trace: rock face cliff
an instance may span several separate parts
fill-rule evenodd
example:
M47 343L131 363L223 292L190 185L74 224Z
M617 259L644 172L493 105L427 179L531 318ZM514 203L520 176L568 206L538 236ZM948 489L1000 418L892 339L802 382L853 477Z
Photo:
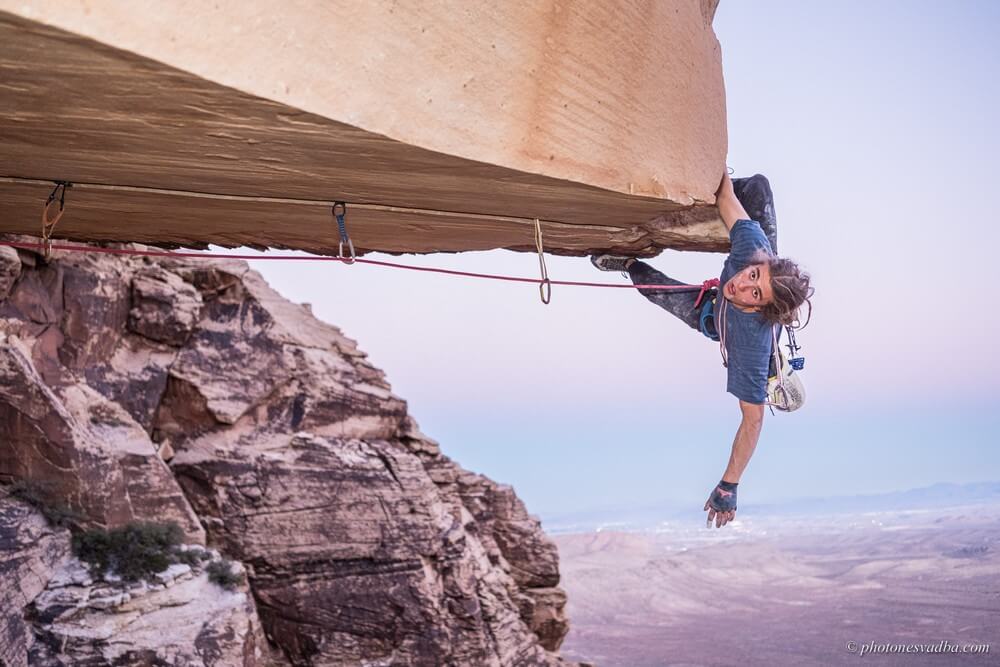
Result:
M552 0L526 2L262 0L177 0L149 5L120 0L0 0L0 62L5 84L0 102L0 233L36 233L39 211L55 180L74 182L57 236L71 240L288 247L332 255L341 239L329 211L334 201L347 201L349 230L358 251L418 253L506 248L534 252L534 220L539 218L548 251L581 256L598 250L652 256L664 248L724 250L729 238L712 202L725 166L727 135L721 49L711 25L718 0L634 0L576 3ZM128 212L109 221L107 210Z
M190 545L204 544L243 565L249 584L242 592L220 593L197 571L176 572L159 587L128 590L115 582L89 581L69 552L68 531L48 527L37 513L0 491L0 577L3 581L1 664L70 664L86 655L87 664L142 664L265 665L563 665L556 652L567 630L556 549L510 488L460 468L420 431L382 375L343 333L277 295L243 262L131 258L55 253L47 263L34 253L0 248L0 482L26 481L44 490L44 500L79 514L79 526L117 527L133 520L177 522ZM203 640L181 650L188 635Z
M70 554L69 530L53 528L39 512L0 491L0 638L0 665L60 666L65 665L264 665L270 658L251 596L245 584L228 591L210 583L204 567L177 564L156 575L154 581L124 582L112 576L97 576ZM208 554L202 547L188 547ZM217 551L208 558L219 560Z

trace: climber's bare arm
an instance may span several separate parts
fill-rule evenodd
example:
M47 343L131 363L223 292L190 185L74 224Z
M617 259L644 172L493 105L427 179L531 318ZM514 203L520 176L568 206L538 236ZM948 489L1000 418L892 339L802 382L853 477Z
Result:
M737 221L743 219L749 219L749 216L735 195L732 182L728 173L724 173L722 180L716 193L716 203L721 217L727 229L730 230Z
M729 462L722 479L728 482L738 482L755 450L761 430L764 416L764 405L750 403L740 400L739 404L742 415L742 420L735 437Z
M735 437L728 465L721 482L735 485L739 481L756 448L761 430L764 414L764 405L749 403L741 400L739 403L742 414L742 420ZM708 523L715 521L716 527L721 527L736 517L736 490L734 485L731 489L715 488L704 508L708 513Z

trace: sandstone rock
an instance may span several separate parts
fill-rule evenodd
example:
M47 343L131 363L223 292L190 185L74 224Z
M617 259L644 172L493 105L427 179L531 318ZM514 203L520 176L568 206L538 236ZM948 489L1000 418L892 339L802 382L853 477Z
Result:
M57 275L62 288L61 302L57 302L49 295L53 308L61 307L59 326L63 339L58 351L59 360L64 368L77 372L103 365L121 344L125 329L124 325L129 311L130 297L124 277L126 264L110 262L99 256L82 254L69 254L58 261L50 262L45 272Z
M168 577L171 586L130 585L127 589L116 585L74 583L77 579L74 574L83 564L72 558L66 565L68 572L54 578L46 591L35 599L32 610L34 629L39 641L32 647L29 664L40 667L53 667L73 664L108 665L158 664L195 667L264 666L276 659L266 645L249 591L245 585L234 592L226 591L211 583L201 569L195 575L187 565L172 565Z
M129 599L125 593L118 593L102 597L96 596L88 598L87 606L93 609L104 610L108 610L119 606Z
M0 247L0 301L4 300L10 292L21 271L21 263L17 251L9 247Z
M48 587L54 589L75 586L88 587L93 583L93 579L87 566L77 559L73 559L68 562L61 568L55 572L49 581Z
M122 277L139 263L73 254L52 262L33 265L6 301L0 301L0 331L21 337L30 349L32 362L44 381L54 385L63 384L66 373L83 374L88 384L124 407L143 426L148 428L166 385L167 369L176 356L177 350L165 345L151 344L147 339L128 334L125 326L130 306L130 281ZM34 243L38 240L26 236L16 240ZM22 253L22 260L32 253Z
M506 574L493 567L479 542L464 530L440 500L418 461L388 442L299 437L296 449L282 452L276 434L261 434L257 442L245 436L236 447L220 451L217 438L208 436L187 446L175 459L174 466L200 514L220 517L222 527L208 531L227 553L248 563L264 626L270 636L296 663L348 664L381 658L403 664L545 664L544 652L531 639L509 597Z
M334 253L340 240L327 201L348 200L353 243L361 250L424 252L501 248L533 251L533 220L543 220L547 249L580 256L597 249L650 255L665 247L724 249L729 241L711 203L725 164L727 137L720 47L711 26L716 0L567 4L554 0L521 3L385 2L264 4L233 1L163 3L152 13L122 1L0 0L0 61L5 73L5 113L0 120L0 141L9 173L75 181L57 234L74 238L165 243L257 244ZM29 234L38 228L38 211L52 183L0 182L0 228ZM88 183L141 186L146 189L88 187Z
M121 592L113 586L98 585L91 588L89 592L89 598L97 598L113 596Z
M522 616L530 627L539 637L541 643L547 650L554 651L558 650L569 629L569 624L565 612L567 597L564 590L557 588L527 588L522 590L523 595L530 601L529 607L522 609Z
M132 308L129 314L128 325L130 330L152 340L179 347L189 338L199 318L202 302L200 293L177 275L159 267L153 266L136 274L132 280Z
M44 618L35 613L31 614L33 622L50 622L64 617L75 612L75 610L85 605L90 601L91 595L89 584L66 587L53 587L51 584L33 600L33 610L45 610Z
M175 450L182 448L185 439L224 424L235 424L244 414L249 421L279 420L293 429L309 428L315 433L335 433L346 437L350 432L392 434L405 413L405 403L391 396L383 376L366 362L354 343L334 328L305 315L304 311L281 298L242 263L230 263L207 269L201 265L178 268L206 293L202 322L171 367L169 382L158 412L157 430L172 439ZM250 408L261 406L272 393L280 393L273 402L282 407L282 414L249 415ZM303 380L304 374L328 377L314 386ZM239 376L242 380L235 384L231 378Z
M47 583L69 555L69 535L67 530L56 530L49 526L43 516L23 502L8 497L0 486L0 664L11 667L25 667L29 665L28 654L34 643L34 639L30 623L25 617L26 607L44 590Z
M242 262L63 257L27 268L0 312L0 342L0 475L52 482L60 498L98 524L113 526L135 518L180 521L195 542L205 527L213 560L223 555L243 563L257 610L235 603L217 588L202 590L203 570L178 566L139 586L108 576L96 583L73 562L52 579L57 584L37 597L38 664L165 661L169 664L262 664L244 656L245 663L228 662L240 646L268 652L257 639L257 626L293 664L560 665L556 651L566 630L555 549L510 488L461 469L418 429L402 401L350 338L280 297ZM158 306L171 284L186 294L182 317L169 315ZM202 634L223 647L215 663L198 646ZM93 336L118 341L114 347L88 339ZM156 452L174 452L168 468ZM171 628L154 636L154 622Z
M36 482L48 491L54 489L59 496L51 499L83 513L93 521L104 524L124 520L128 514L121 502L125 495L124 479L92 432L78 422L34 368L27 349L19 339L13 336L0 340L0 452L0 472L10 478Z
M73 254L64 258L50 267L49 271L59 272L65 285L61 333L64 341L59 349L60 367L53 378L56 382L65 369L82 374L89 385L126 409L141 426L148 430L167 383L167 370L176 358L177 348L134 333L128 325L130 313L141 312L154 316L156 324L140 325L146 333L166 335L164 326L173 326L173 336L182 336L183 316L170 325L162 314L156 315L153 299L143 299L144 289L133 290L133 275L141 286L154 282L148 275L158 275L155 268L141 261L121 261L104 257ZM188 298L178 300L190 310L199 297L188 294Z
M190 541L204 542L204 531L168 467L158 455L148 435L123 408L105 398L85 385L72 385L61 390L64 402L77 418L77 423L88 423L89 429L117 464L124 482L129 512L128 521L154 519L161 522L176 522ZM108 525L117 525L117 521Z
M175 452L169 441L170 440L165 440L158 444L157 455L164 461L168 463L171 461L175 454Z
M190 578L192 570L190 566L182 563L177 563L171 565L165 570L156 574L155 579L162 584L167 585L176 581Z
M0 350L0 474L43 483L54 501L83 513L86 520L109 527L145 517L176 521L192 541L204 541L204 532L145 429L131 416L128 406L149 421L166 384L165 366L170 362L159 348L136 350L126 331L132 275L146 266L143 262L75 255L29 268L0 309ZM155 376L147 370L163 365L161 392L155 393ZM152 391L129 391L144 381L154 386ZM138 359L143 368L130 374ZM131 355L127 364L115 365Z
M87 367L83 371L86 383L126 409L136 422L147 431L151 430L154 419L167 386L170 366L177 357L178 350L164 344L158 344L138 336L126 335L122 339L110 358Z
M559 583L557 546L543 534L538 518L529 516L524 505L508 485L499 485L482 476L462 471L457 480L457 490L463 502L472 514L481 530L495 545L509 565L512 576L521 585L527 587L552 587Z
M247 564L266 632L296 663L349 664L368 659L421 664L545 664L552 660L525 623L514 596L519 588L508 569L496 566L477 536L465 527L476 524L457 493L446 499L416 452L437 453L434 443L400 437L414 429L403 402L392 394L382 374L370 366L351 340L283 300L244 267L178 267L204 294L203 320L171 370L171 380L158 416L157 429L170 437L176 452L172 466L208 529L212 544ZM241 368L253 368L251 381L234 390L227 379ZM220 342L229 353L217 354Z
M53 391L34 369L25 346L15 336L0 341L0 473L14 479L33 481L43 486L52 501L81 512L86 520L108 527L147 517L176 521L193 540L205 539L201 527L167 467L157 455L148 436L123 409L84 384L66 384Z
M419 453L430 476L453 507L461 507L469 512L474 520L472 524L491 561L510 575L516 584L509 592L521 612L521 618L539 638L544 648L551 651L558 649L569 630L569 622L565 614L565 595L555 586L559 583L558 554L555 544L542 531L540 522L529 514L510 486L499 485L483 476L465 471L437 451L437 445L411 427L403 440L411 450Z
M28 343L30 360L41 376L54 380L58 377L61 365L58 352L64 341L61 325L63 310L63 272L61 267L55 268L41 265L30 271L22 271L22 277L17 282L15 288L0 305L0 331L6 334L19 336Z

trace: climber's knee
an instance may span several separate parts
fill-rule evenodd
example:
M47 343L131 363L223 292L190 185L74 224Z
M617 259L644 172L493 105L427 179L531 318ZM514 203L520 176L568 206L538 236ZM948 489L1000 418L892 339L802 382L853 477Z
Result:
M738 197L742 201L743 197L756 199L759 198L771 199L771 187L768 179L763 174L755 174L754 176L734 180L734 188Z

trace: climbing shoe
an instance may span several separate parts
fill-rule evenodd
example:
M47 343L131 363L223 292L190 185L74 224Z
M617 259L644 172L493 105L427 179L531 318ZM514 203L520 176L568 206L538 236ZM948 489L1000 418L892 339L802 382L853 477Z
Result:
M600 270L605 271L616 271L627 272L626 264L632 257L618 256L607 254L602 255L592 255L590 259L593 265Z

